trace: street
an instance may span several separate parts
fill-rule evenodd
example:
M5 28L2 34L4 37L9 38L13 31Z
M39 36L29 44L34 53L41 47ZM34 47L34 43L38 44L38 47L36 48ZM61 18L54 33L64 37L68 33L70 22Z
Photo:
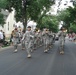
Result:
M60 42L56 41L52 49L49 49L51 50L47 53L45 53L44 54L43 49L42 47L38 49L32 53L32 58L27 58L27 55L25 50L21 50L21 49L20 45L18 48L18 52L17 53L13 53L14 49L13 51L13 47L9 48L5 50L1 50L0 53L0 75L76 75L76 44L73 44L75 43L68 40L66 40L65 43L65 50L64 48L65 52L64 55L60 55L59 52L59 45L58 43Z

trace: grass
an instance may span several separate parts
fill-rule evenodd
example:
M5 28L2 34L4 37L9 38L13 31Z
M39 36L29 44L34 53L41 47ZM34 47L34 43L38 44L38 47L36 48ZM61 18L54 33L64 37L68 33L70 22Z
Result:
M3 45L2 48L4 48L9 46L11 45Z

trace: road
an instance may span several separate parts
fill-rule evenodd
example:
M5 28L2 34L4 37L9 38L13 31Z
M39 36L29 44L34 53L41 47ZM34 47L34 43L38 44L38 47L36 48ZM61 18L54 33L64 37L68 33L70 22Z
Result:
M32 53L32 58L28 59L27 56L25 49L23 52L21 49L21 47L18 47L18 53L13 53L13 47L5 49L6 50L1 50L0 53L0 75L76 75L76 44L74 44L74 43L67 40L66 39L65 48L65 53L64 55L60 55L59 52L59 48L58 41L55 42L57 43L55 43L53 48L51 49L50 50L48 53L44 53L43 50L43 48L42 47L38 49Z

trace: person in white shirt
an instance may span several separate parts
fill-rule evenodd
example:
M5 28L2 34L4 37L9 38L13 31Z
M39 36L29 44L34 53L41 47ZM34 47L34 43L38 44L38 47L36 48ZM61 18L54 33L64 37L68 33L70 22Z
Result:
M0 39L3 39L3 33L1 29L0 32Z
M0 31L0 46L2 46L3 40L3 33L1 29Z

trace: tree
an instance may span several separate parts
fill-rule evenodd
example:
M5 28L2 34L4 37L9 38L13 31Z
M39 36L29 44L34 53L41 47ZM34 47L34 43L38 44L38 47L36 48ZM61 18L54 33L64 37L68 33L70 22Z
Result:
M49 7L55 2L52 0L6 0L7 2L6 9L8 9L11 13L12 8L11 10L12 7L15 9L16 13L15 15L16 21L22 21L24 25L25 29L27 24L27 19L30 18L32 19L30 20L33 20L37 22L40 22L37 20L41 20L39 19L42 14L40 13L45 10L44 9L44 8L47 9L51 8Z
M64 22L63 26L64 24L64 27L68 29L69 32L69 30L71 25L76 24L76 5L74 8L70 7L65 10L61 11L58 16L59 21L63 21Z
M4 17L4 16L1 12L2 9L5 9L6 3L7 3L6 0L0 0L0 25L3 26L5 22Z
M3 25L5 22L4 23L4 18L3 14L0 13L0 25L3 26Z
M69 32L74 32L76 33L76 24L71 25L73 24L71 24L69 30ZM70 30L71 30L72 31L70 31Z
M0 9L5 9L6 5L7 5L7 0L0 0Z
M46 15L42 18L42 22L39 26L40 29L46 28L45 27L54 32L57 32L58 30L58 26L59 22L56 17L57 16L51 16L53 15L49 16L51 15Z

